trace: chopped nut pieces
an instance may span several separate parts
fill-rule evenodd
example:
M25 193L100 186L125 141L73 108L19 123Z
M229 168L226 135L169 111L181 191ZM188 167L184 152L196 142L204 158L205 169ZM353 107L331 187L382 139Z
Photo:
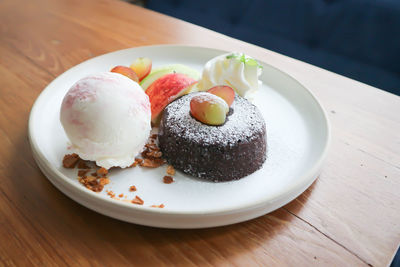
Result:
M130 186L129 191L132 192L136 191L137 190L136 186L132 185L134 186Z
M155 143L149 143L145 145L145 149L142 153L142 156L145 158L160 158L162 155L161 151Z
M145 143L145 148L147 148L149 150L159 150L159 149L157 145L158 144L152 143L147 143L146 145Z
M135 161L127 168L132 168L137 166L138 163Z
M110 182L109 178L105 177L103 177L99 179L99 180L100 185L104 185L103 186L110 183Z
M155 168L159 167L164 164L165 164L165 160L160 158L158 159L151 159L145 158L141 164L140 162L140 166L145 167L151 168Z
M109 184L110 182L109 178L105 176L108 174L108 170L102 167L95 172L91 173L91 175L87 176L88 172L91 172L91 168L88 164L87 165L88 161L83 160L75 153L71 154L64 155L63 162L63 166L66 168L75 168L76 165L78 169L78 181L83 185L90 190L94 192L101 192L106 184Z
M151 207L158 208L163 208L166 206L163 204L159 204L161 205L151 205Z
M64 156L63 161L63 167L68 168L75 168L75 166L80 158L79 157L76 153L72 153L74 154L68 154Z
M143 161L143 159L137 158L135 158L135 160L129 167L129 168L134 167L135 167Z
M85 186L87 188L93 191L94 192L101 192L103 189L104 185L103 185L97 181L97 178L92 176L88 176L86 177L81 177L79 178L79 182Z
M108 196L111 196L109 197L114 198L116 194L112 191L110 190L106 190Z
M134 197L136 198L131 201L133 204L143 205L144 203L144 202L140 197L136 196Z
M155 168L165 164L165 160L161 158L162 154L162 153L156 143L152 142L149 142L145 145L145 149L142 153L142 157L144 158L142 162L138 162L141 167ZM156 135L152 135L152 137L155 136L156 138ZM153 139L151 138L150 137L150 141Z
M162 152L161 151L157 151L154 150L147 152L145 156L143 157L148 158L160 158L162 156Z
M139 205L143 205L144 203L144 201L138 196L134 196L136 197L132 200L128 200L126 196L122 193L118 195L118 197L117 198L116 193L111 190L106 190L108 196L113 199L120 201L131 203ZM161 203L162 207L164 207L163 203L162 205ZM124 199L121 198L123 198L124 196Z
M164 176L163 178L163 182L166 184L171 184L173 181L174 183L174 181L173 177L169 176Z
M168 165L166 172L168 175L175 175L175 170L173 166L172 165Z
M101 176L106 176L108 174L108 170L103 167L101 167L101 168L97 170L97 174Z
M82 177L86 176L86 174L90 171L88 170L79 170L78 173L78 177Z
M79 160L78 165L77 163L77 168L80 169L90 169L90 168L86 163L84 160Z
M81 159L76 153L64 155L63 162L63 166L66 168L73 168L78 167L78 176L79 182L89 189L95 192L100 192L103 190L104 186L110 183L108 176L108 170L101 166L97 171L93 172L88 176L87 175L91 170L91 164L93 163ZM135 161L128 167L136 167L138 164L142 167L155 168L167 163L162 157L162 153L156 142L158 135L156 134L152 134L149 139L142 154L141 154L143 158L135 158ZM108 196L119 201L125 195L121 193L116 198L116 194L110 190L106 190ZM130 202L139 205L143 205L144 201L139 197L137 196ZM169 184L175 181L172 176L164 176L163 183ZM173 166L169 165L166 171L168 175L174 175L175 173ZM135 185L129 187L129 192L133 192L137 190ZM159 205L153 205L150 207L163 208L164 203Z

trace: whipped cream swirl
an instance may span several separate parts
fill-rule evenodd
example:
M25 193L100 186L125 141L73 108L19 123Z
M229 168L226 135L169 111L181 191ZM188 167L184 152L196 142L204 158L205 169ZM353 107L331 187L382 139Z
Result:
M256 92L261 85L261 81L258 79L262 72L262 66L254 59L244 54L234 53L228 53L216 57L208 61L204 66L201 79L198 85L199 90L205 91L214 86L221 85L226 85L231 87L242 97L248 98L255 92Z

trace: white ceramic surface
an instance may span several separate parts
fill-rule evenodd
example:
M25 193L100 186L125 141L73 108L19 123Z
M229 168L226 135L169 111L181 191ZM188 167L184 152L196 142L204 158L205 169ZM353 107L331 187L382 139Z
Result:
M95 193L80 185L76 177L77 171L62 168L62 157L68 153L68 141L59 120L60 105L64 95L74 82L89 74L108 70L117 65L129 65L136 57L145 56L152 58L154 67L174 63L181 63L202 71L203 64L212 58L227 51L195 47L179 46L148 46L117 51L88 60L72 68L61 75L48 85L35 102L31 112L29 124L29 136L33 153L38 165L49 180L62 192L79 203L102 214L125 221L144 225L171 228L201 228L225 225L245 221L268 213L286 204L298 196L316 179L319 169L326 154L329 141L329 125L323 109L313 95L298 82L283 72L263 62L262 86L255 98L254 103L258 106L266 121L268 150L266 162L260 170L238 181L218 183L204 181L176 172L174 184L164 184L161 179L165 174L166 166L155 169L135 168L120 170L112 170L110 176L111 183L100 193ZM144 200L144 206L136 205L112 199L106 194L106 189L111 190L118 194L122 193L132 200L136 194ZM148 207L152 204L165 204L163 209ZM130 185L135 185L139 189L135 192L129 192Z

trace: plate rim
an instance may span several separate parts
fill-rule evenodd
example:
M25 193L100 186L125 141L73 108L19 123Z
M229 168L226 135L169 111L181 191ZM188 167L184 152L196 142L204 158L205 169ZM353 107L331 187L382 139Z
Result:
M327 156L331 141L331 126L326 111L317 98L311 91L296 79L286 72L266 62L256 59L261 63L285 75L303 89L312 99L320 111L323 119L326 134L322 152L310 168L293 183L272 195L269 195L252 202L227 208L220 208L203 211L185 211L162 209L157 209L145 206L140 206L104 197L77 184L61 172L46 159L35 140L34 129L35 116L41 102L50 91L53 84L75 69L89 61L98 59L100 57L109 56L115 53L144 48L153 49L176 48L202 49L221 53L229 53L233 51L224 50L211 47L173 44L163 44L161 45L138 46L119 50L103 54L86 60L70 68L51 81L43 90L36 99L30 111L28 126L28 132L29 142L36 161L41 161L48 169L51 174L52 178L50 178L42 171L45 177L54 185L52 179L57 179L63 186L67 186L71 190L77 190L81 193L87 194L94 201L99 201L118 206L133 211L147 212L152 214L175 215L182 216L211 215L235 213L269 203L278 202L283 196L290 197L284 204L278 207L279 208L293 200L302 193L317 179L317 175L323 163ZM57 186L55 187L71 198L73 198Z

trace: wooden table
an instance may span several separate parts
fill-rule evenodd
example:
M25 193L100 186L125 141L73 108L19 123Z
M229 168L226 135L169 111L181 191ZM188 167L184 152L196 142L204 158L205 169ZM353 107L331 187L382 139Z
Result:
M80 265L127 265L160 266L165 265L308 266L312 265L333 266L384 266L390 263L400 240L400 98L375 88L273 52L170 17L122 2L109 0L38 0L34 1L4 0L0 2L0 183L0 266ZM95 56L119 49L154 44L179 44L203 46L244 52L285 71L296 78L316 95L328 112L332 127L332 145L320 177L306 192L283 208L251 221L224 227L196 230L165 230L129 224L100 215L74 202L53 187L40 171L32 157L27 137L27 122L30 109L36 98L49 82L72 66Z

